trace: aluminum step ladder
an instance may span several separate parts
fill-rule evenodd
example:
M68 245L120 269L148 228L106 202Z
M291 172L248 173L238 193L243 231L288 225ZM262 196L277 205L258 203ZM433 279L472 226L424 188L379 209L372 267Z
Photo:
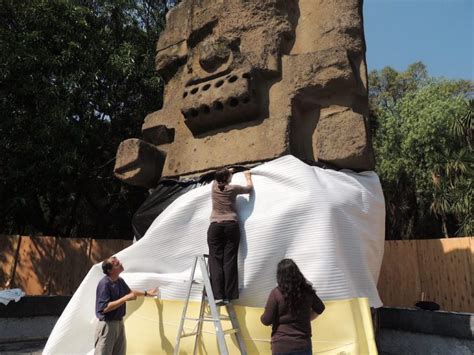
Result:
M204 254L196 257L193 264L188 286L186 299L181 318L174 350L174 355L179 355L179 350L180 342L183 337L195 336L194 349L193 354L197 355L200 338L202 334L203 323L209 321L214 323L219 350L221 355L229 355L226 343L225 335L232 334L236 337L237 342L241 354L247 354L245 346L233 305L229 303L225 305L228 315L220 315L220 307L216 304L212 290L209 274L207 261L208 255ZM192 318L186 316L188 306L193 285L198 284L194 279L196 269L199 265L204 284L199 314L199 318ZM193 331L189 333L184 332L184 325L186 320L192 321L196 321ZM230 321L232 325L232 329L224 330L221 321ZM210 309L210 314L206 313L206 304Z

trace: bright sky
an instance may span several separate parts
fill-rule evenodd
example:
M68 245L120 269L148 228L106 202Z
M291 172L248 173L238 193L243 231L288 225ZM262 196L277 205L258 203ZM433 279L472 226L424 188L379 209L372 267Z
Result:
M369 70L378 69L389 66L401 71L406 69L409 64L418 61L422 61L427 65L429 74L433 76L443 76L449 78L458 78L474 80L474 0L364 0L364 22L367 47L367 60Z

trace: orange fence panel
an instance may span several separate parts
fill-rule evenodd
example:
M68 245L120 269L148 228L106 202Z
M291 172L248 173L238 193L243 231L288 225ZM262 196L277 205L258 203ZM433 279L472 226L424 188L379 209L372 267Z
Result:
M128 247L132 244L132 240L120 240L116 239L104 240L97 240L93 239L91 245L90 260L92 264L95 264L102 261L107 258L112 256L118 252Z
M41 295L48 294L48 287L52 274L52 267L54 264L54 254L56 238L52 237L33 237L21 236L20 249L18 255L17 264L12 286L21 288L27 295Z
M7 288L10 286L13 275L14 274L15 262L20 241L20 237L16 236L0 235L0 288Z
M89 264L88 259L90 244L90 239L84 238L60 238L58 241L55 251L53 274L49 290L49 294L54 295L68 295L73 294L87 273L90 267Z
M474 255L474 238L470 237L424 240L409 240L385 241L385 252L378 284L378 290L384 305L398 307L413 307L416 302L420 301L422 292L426 301L432 301L440 304L442 310L465 312L474 312L474 267L473 263Z
M8 236L0 240L0 245L5 263L2 262L0 280L4 285L13 275L13 279L9 286L22 288L27 295L69 295L73 294L82 281L92 265L106 258L131 245L133 241L125 240L97 240L86 238L24 237ZM12 273L12 268L15 263L15 248L19 248L16 263L16 272Z
M424 299L439 303L442 310L474 312L474 264L474 237L427 240L408 240L386 241L383 261L378 284L378 289L382 300L386 306L413 307L416 302L420 300L423 291ZM0 236L0 287L20 287L29 295L41 295L45 294L64 295L73 294L93 264L97 263L130 246L133 242L129 240L98 240L86 238L65 239L50 237Z
M386 241L383 261L378 283L378 288L380 296L384 305L398 306L403 307L413 307L416 302L420 300L421 288L419 273L416 241L412 240L398 240L394 241Z
M417 245L419 265L421 284L421 288L425 296L425 300L433 301L441 305L441 309L445 310L474 312L472 280L472 263L471 244L472 238L450 238L448 239L417 240Z

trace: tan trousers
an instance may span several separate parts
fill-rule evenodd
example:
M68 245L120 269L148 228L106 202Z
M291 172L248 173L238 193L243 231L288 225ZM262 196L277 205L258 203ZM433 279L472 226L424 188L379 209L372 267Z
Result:
M96 328L95 337L95 355L126 355L126 339L124 325L123 321L99 321Z

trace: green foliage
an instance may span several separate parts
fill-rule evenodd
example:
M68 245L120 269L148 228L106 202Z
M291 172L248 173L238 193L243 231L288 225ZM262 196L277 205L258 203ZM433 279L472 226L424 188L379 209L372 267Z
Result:
M472 93L472 81L429 78L426 69L422 63L415 63L404 72L399 73L389 67L377 72L371 72L369 76L372 120L376 122L376 129L374 137L374 146L377 158L377 171L381 179L386 196L387 212L387 235L388 239L401 238L434 237L441 235L472 235L474 230L472 204L473 193L472 184L473 171L472 132L472 103L468 99L468 95Z
M0 8L0 111L2 119L0 123L0 231L6 233L38 233L66 236L130 237L131 214L143 200L145 191L125 186L112 176L113 162L116 149L122 139L140 136L140 127L146 114L161 107L162 83L154 72L154 46L164 23L167 1L88 0L22 1L1 1Z

